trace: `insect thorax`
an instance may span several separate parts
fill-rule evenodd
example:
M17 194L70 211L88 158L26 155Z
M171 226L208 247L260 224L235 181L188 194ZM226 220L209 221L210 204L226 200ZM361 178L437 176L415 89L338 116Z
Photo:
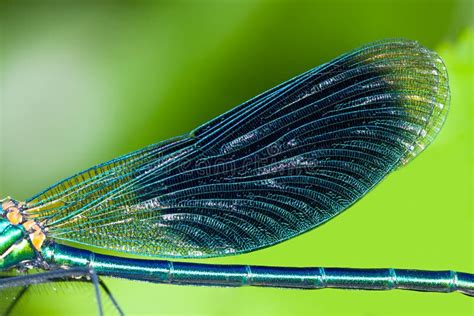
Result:
M33 262L37 260L37 254L41 247L44 240L44 234L39 226L35 221L29 220L25 220L22 214L21 204L11 199L5 199L1 205L0 218L0 271L10 269L14 267L25 267L30 266Z

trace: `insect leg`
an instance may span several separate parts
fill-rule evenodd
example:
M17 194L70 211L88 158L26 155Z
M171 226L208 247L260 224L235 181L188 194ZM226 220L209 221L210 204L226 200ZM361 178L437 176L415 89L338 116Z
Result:
M120 316L124 316L124 314L118 303L115 299L111 292L102 279L99 279L99 283L101 287L107 295L110 300L116 309Z
M91 283L94 287L94 294L96 298L100 316L104 315L103 303L101 295L105 292L110 301L119 315L123 315L123 312L115 299L103 281L98 278L97 272L89 267L79 267L81 268L61 269L29 274L13 275L4 276L0 275L0 298L8 303L0 305L0 315L8 315L13 313L23 297L26 297L25 293L29 293L29 289L36 285L57 282L82 282Z
M98 304L99 314L101 316L103 316L103 312L102 303L100 295L100 288L99 279L96 272L92 269L89 269L88 274L89 275L94 286L97 304Z
M21 288L21 289L17 294L15 297L2 314L2 316L6 316L10 314L26 292L29 288L29 285L26 285Z

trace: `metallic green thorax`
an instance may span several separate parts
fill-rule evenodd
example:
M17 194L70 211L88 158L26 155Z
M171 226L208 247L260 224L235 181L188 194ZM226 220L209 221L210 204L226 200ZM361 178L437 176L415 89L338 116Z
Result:
M34 260L36 257L36 252L33 246L29 240L28 235L25 229L22 225L14 225L4 218L0 218L0 271L9 269L22 263Z

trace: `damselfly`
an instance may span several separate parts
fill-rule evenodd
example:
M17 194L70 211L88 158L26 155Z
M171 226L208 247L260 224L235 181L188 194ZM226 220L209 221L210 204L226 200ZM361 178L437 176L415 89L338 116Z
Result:
M312 289L331 288L380 290L399 289L439 292L459 292L474 296L474 278L472 274L450 271L430 271L390 269L304 268L222 265L175 262L156 258L200 258L232 255L252 251L284 241L316 227L344 211L368 192L388 174L412 160L432 142L442 126L448 112L449 92L447 71L439 56L413 41L389 40L369 44L300 75L250 100L183 136L150 146L89 169L64 180L21 203L9 198L3 201L0 222L0 270L13 273L0 279L0 288L4 291L14 288L18 291L6 308L7 313L14 310L17 303L33 284L82 279L94 283L101 314L100 287L107 290L98 277L106 276L161 283L220 286L255 286ZM24 274L28 269L41 270L34 274ZM147 259L132 259L131 255L142 255Z

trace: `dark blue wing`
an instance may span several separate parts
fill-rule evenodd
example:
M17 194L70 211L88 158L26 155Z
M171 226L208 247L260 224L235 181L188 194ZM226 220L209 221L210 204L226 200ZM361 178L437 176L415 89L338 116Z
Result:
M149 151L141 152L92 169L93 173L81 179L79 175L60 183L29 201L30 216L38 218L54 218L48 223L49 236L59 242L76 243L145 255L171 257L196 257L217 256L250 251L283 241L318 226L346 209L364 195L389 173L409 161L430 144L443 124L448 110L449 96L447 72L439 56L413 41L391 40L370 44L296 77L254 98L193 131L190 135L170 143L150 147Z

